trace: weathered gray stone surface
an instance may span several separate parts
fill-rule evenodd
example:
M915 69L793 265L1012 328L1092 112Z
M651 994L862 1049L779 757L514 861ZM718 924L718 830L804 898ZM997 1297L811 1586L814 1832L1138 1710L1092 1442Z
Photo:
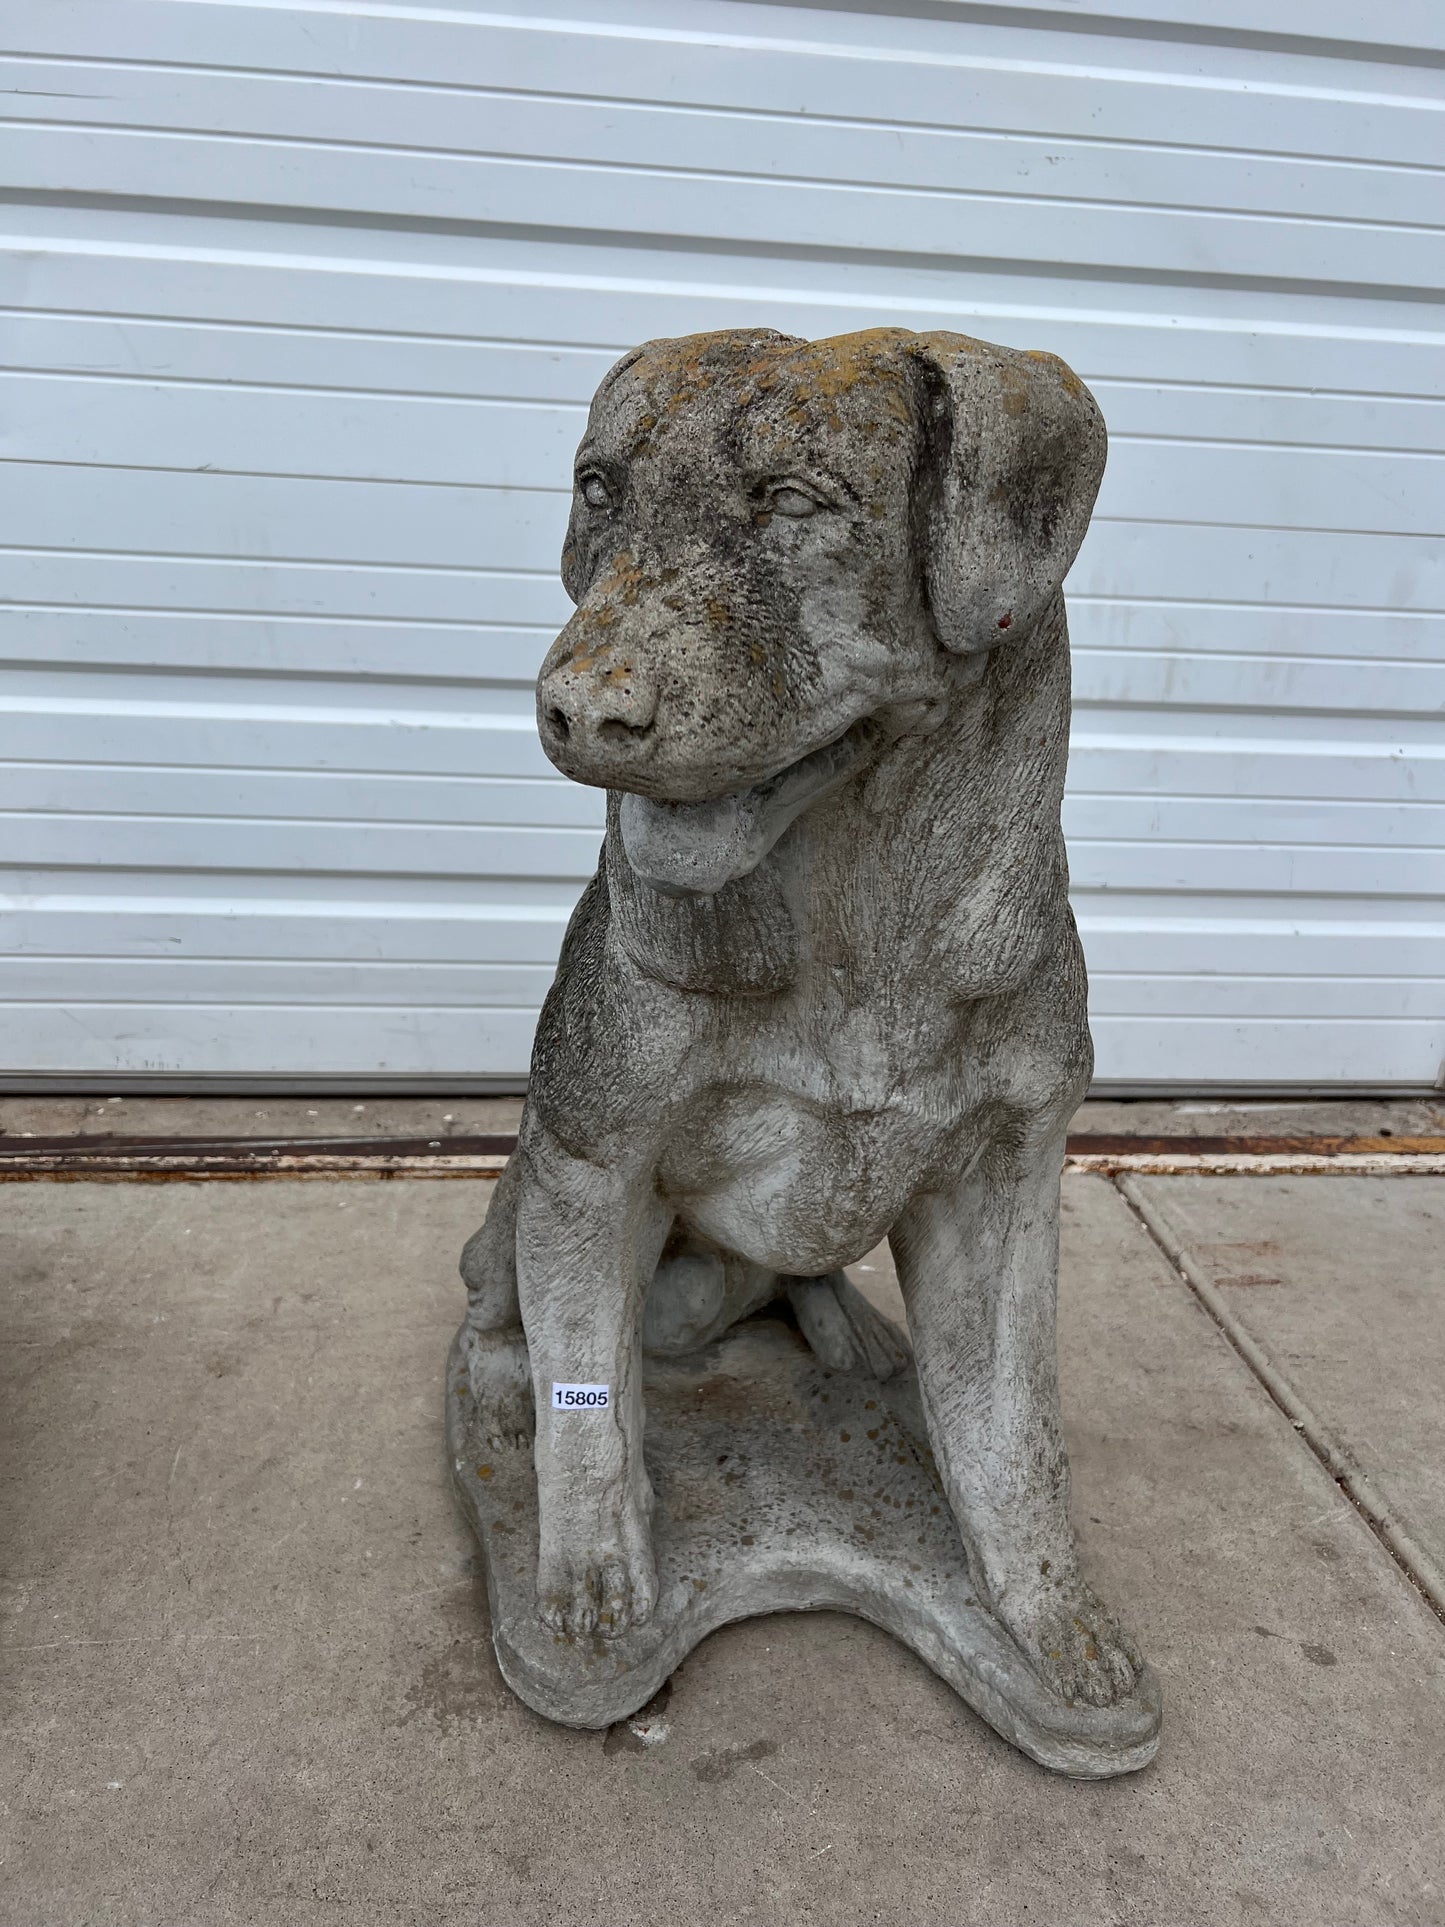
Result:
M989 1927L1033 1921L1097 1927L1438 1927L1445 1914L1445 1627L1432 1617L1104 1180L1072 1176L1064 1184L1060 1319L1064 1409L1085 1567L1105 1596L1126 1598L1170 1695L1163 1747L1148 1772L1099 1785L1053 1779L1000 1740L902 1644L853 1616L807 1612L739 1622L702 1642L647 1733L572 1731L529 1713L496 1672L474 1543L450 1492L437 1366L456 1324L455 1251L491 1189L478 1183L14 1184L0 1191L0 1909L7 1927L493 1927L671 1927L703 1919L716 1926ZM883 1300L888 1278L857 1274Z
M1106 1777L1148 1764L1159 1746L1159 1689L1148 1672L1127 1699L1108 1709L1070 1707L1044 1688L996 1619L978 1599L929 1447L914 1372L908 1366L881 1382L868 1374L827 1372L795 1326L757 1316L683 1358L650 1358L645 1375L647 1465L655 1500L651 1523L659 1593L657 1612L618 1638L559 1639L536 1613L537 1490L530 1442L489 1440L487 1415L474 1396L467 1362L472 1335L465 1325L452 1348L448 1392L448 1444L456 1488L485 1548L494 1644L502 1674L529 1705L558 1721L589 1728L610 1725L642 1709L701 1640L733 1620L765 1612L836 1608L859 1614L904 1641L1007 1739L1044 1765L1080 1778Z
M1068 1468L1058 1419L1054 1319L1059 1175L1065 1130L1091 1075L1083 961L1069 906L1060 813L1069 724L1069 655L1061 585L1086 529L1105 462L1105 428L1091 395L1061 361L948 334L885 329L815 343L748 329L650 343L621 360L600 386L578 454L563 579L578 608L545 660L536 697L542 744L561 770L610 793L603 861L570 924L537 1039L518 1148L485 1227L467 1247L471 1377L499 1447L534 1436L539 1515L537 1610L559 1642L624 1641L659 1608L640 1352L693 1352L781 1295L833 1370L886 1371L830 1280L888 1235L903 1283L929 1440L979 1599L1074 1725L1096 1714L1099 1771L1148 1756L1118 1750L1112 1709L1155 1696L1137 1647L1082 1577L1068 1515ZM605 1412L559 1409L557 1387L607 1387ZM736 1558L766 1606L773 1577L761 1546Z

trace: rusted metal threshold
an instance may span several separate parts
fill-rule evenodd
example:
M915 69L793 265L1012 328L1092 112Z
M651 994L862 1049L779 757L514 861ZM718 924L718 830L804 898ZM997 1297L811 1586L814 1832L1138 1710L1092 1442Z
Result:
M0 1138L0 1182L41 1179L127 1180L255 1180L268 1178L407 1177L496 1177L516 1144L514 1133L425 1139L364 1137L331 1138L103 1136Z
M500 1172L517 1141L511 1133L433 1138L197 1138L146 1136L0 1137L0 1181L118 1181L379 1178L492 1178ZM1082 1133L1068 1138L1066 1169L1107 1173L1196 1174L1445 1175L1445 1136L1399 1137L1128 1136Z

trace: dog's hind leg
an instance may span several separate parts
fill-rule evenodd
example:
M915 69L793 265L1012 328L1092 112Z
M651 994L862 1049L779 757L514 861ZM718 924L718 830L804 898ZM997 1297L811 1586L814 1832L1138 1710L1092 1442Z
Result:
M644 1350L666 1356L683 1355L710 1341L781 1294L785 1283L775 1272L719 1247L676 1223L668 1238L647 1292L642 1331Z
M882 1380L892 1376L907 1364L910 1354L901 1333L839 1271L822 1277L781 1280L802 1333L825 1370L840 1372L865 1371Z
M464 1246L459 1268L468 1293L466 1358L473 1397L483 1418L488 1442L495 1446L515 1444L529 1436L533 1427L532 1390L518 1297L516 1262L516 1220L520 1165L515 1153L497 1181L485 1221Z

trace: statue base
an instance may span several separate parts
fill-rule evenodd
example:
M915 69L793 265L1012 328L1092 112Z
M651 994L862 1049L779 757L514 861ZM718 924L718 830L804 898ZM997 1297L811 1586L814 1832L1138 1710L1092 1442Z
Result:
M799 1332L781 1318L764 1315L744 1321L695 1355L645 1359L646 1459L656 1498L653 1529L660 1598L650 1622L617 1639L565 1640L542 1623L534 1604L539 1519L531 1442L496 1446L468 1381L465 1326L451 1348L447 1391L447 1441L456 1490L484 1551L496 1657L507 1684L538 1714L570 1726L600 1729L641 1709L700 1640L731 1620L772 1612L831 1608L857 1614L903 1641L1007 1741L1050 1770L1092 1780L1145 1767L1158 1749L1161 1708L1159 1684L1147 1669L1129 1699L1110 1707L1069 1706L1045 1687L1002 1626L975 1597L967 1560L934 1468L912 1365L887 1381L823 1370ZM606 1422L580 1413L578 1424Z

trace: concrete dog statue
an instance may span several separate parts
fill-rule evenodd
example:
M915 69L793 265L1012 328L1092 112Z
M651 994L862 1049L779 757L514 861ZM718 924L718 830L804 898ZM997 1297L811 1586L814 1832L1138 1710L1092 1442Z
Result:
M657 1597L642 1439L641 1349L686 1353L781 1294L824 1366L887 1375L906 1362L900 1339L841 1274L887 1234L897 1259L932 1449L977 1585L1041 1682L1071 1706L1110 1707L1134 1690L1144 1662L1079 1573L1057 1399L1055 1319L1060 1174L1066 1125L1091 1076L1085 971L1071 913L1060 814L1071 703L1062 582L1085 532L1105 463L1106 434L1095 400L1062 361L953 335L889 328L809 343L757 328L651 342L623 358L600 385L579 454L562 577L577 609L544 660L536 703L543 747L566 776L609 791L602 862L571 920L539 1028L520 1138L485 1224L466 1247L471 1372L487 1384L498 1438L535 1433L539 1613L561 1640L614 1639L646 1620ZM608 1412L586 1423L552 1408L554 1387L607 1387Z

